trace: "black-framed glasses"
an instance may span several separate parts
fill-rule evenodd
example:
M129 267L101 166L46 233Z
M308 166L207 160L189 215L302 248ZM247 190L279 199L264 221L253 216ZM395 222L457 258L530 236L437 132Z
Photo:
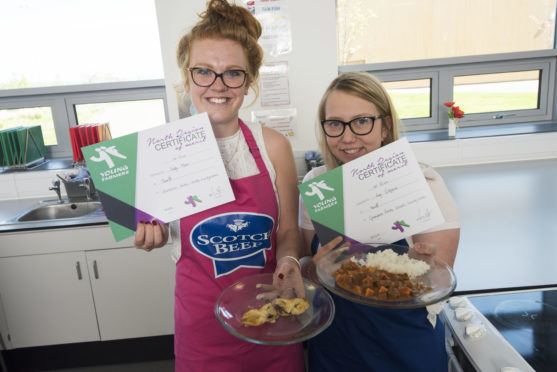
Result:
M375 116L369 116L359 117L347 122L339 120L322 120L321 124L325 134L329 137L340 137L344 133L346 126L349 126L351 131L356 135L366 135L370 133L373 129L375 120L384 118L384 115L377 115Z
M247 72L243 70L239 69L233 69L225 71L222 73L218 74L214 71L208 68L200 67L191 67L189 69L193 82L197 85L201 87L209 87L220 77L224 85L230 88L238 88L244 85L246 80Z

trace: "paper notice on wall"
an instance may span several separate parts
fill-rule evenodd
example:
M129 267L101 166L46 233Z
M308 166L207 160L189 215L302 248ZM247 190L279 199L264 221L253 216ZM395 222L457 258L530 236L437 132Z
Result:
M288 74L288 62L275 62L273 63L267 63L261 66L260 71L260 101L262 107L290 105L289 79Z
M252 112L252 122L257 123L275 129L287 137L294 137L297 132L296 118L297 112L295 108L288 109L281 109Z
M244 0L244 4L260 22L262 27L262 34L259 40L259 43L263 49L266 55L274 57L290 53L292 49L292 41L290 21L287 10L287 0Z

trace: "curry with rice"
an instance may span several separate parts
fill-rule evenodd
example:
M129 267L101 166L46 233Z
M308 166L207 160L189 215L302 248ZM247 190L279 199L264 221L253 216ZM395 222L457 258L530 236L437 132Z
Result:
M346 290L358 295L380 300L389 301L407 300L418 296L432 289L431 288L410 278L407 273L394 273L371 266L361 266L354 262L350 261L341 265L341 267L332 274L335 280L337 285Z

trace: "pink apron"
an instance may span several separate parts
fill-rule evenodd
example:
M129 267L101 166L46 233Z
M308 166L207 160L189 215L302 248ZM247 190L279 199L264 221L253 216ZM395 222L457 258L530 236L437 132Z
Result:
M251 371L300 372L304 370L302 345L270 346L246 342L232 335L220 325L214 313L214 306L217 297L224 288L243 277L260 273L274 272L276 261L275 255L278 208L274 190L268 172L252 134L248 127L240 120L239 124L259 170L259 174L236 180L230 180L236 200L200 213L181 219L180 224L182 254L177 263L175 297L175 351L177 372L188 371Z

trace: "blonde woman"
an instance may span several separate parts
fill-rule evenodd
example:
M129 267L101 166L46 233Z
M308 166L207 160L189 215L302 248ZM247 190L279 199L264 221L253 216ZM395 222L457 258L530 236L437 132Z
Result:
M374 308L348 301L331 293L335 303L335 317L331 326L308 342L309 370L318 372L346 370L369 371L446 371L448 367L445 349L443 324L437 320L434 326L428 318L428 312L425 308L397 310ZM390 97L379 81L368 73L355 72L341 74L329 86L320 103L318 113L319 119L318 128L320 148L326 165L311 170L304 178L304 182L334 168L371 152L398 139L400 123ZM423 251L436 255L452 266L457 252L460 230L456 207L439 174L430 167L423 165L423 173L444 215L445 223L430 230L395 243L401 245L411 244ZM303 257L304 272L308 269L311 277L311 268L323 255L342 242L342 237L338 237L329 242L320 242L324 245L318 249L319 244L310 217L300 197L300 223L305 243L305 252L314 258Z

